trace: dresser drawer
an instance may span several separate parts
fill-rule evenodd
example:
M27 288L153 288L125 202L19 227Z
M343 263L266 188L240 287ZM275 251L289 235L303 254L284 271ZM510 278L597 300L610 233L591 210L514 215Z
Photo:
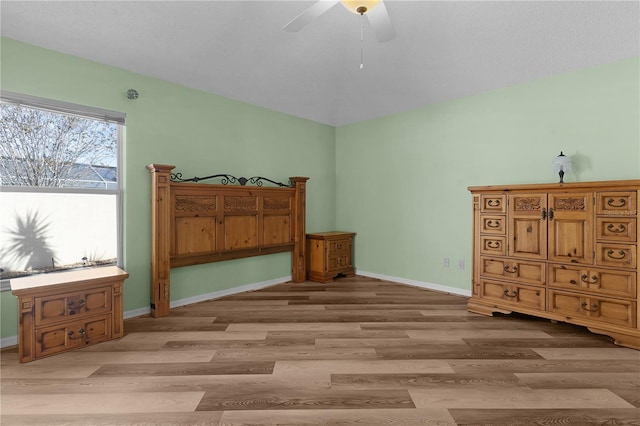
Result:
M544 288L536 287L532 287L523 285L503 283L495 281L480 280L480 297L488 301L493 301L502 305L507 304L516 307L520 307L545 311L545 292Z
M485 255L502 256L506 255L506 236L482 235L480 237L480 253Z
M587 268L578 266L550 264L549 269L548 286L569 290L584 292L586 291L595 295L631 298L636 298L637 292L637 276L635 272L619 270L611 270L591 268Z
M35 337L36 341L35 345L36 357L46 356L71 349L97 343L111 339L111 314L88 318L83 321L68 322L63 324L47 326L35 329Z
M577 318L593 319L599 322L624 326L634 328L637 322L636 301L612 299L570 292L566 292L549 289L549 311L558 314L565 315L568 319Z
M480 232L487 234L496 234L505 235L506 231L506 217L498 215L481 215L480 226Z
M330 256L336 254L351 253L351 239L344 239L342 240L328 240L328 251Z
M35 298L35 326L41 326L71 319L73 320L72 316L79 318L103 313L107 313L111 311L112 290L111 286L74 292L50 295Z
M346 255L340 256L333 256L329 257L328 266L327 271L338 271L345 268L351 268L350 256Z
M612 192L598 192L596 195L596 206L598 215L602 215L637 216L637 191L614 191Z
M636 268L636 244L620 244L604 242L598 242L596 245L596 262L598 265L607 266L629 268Z
M506 213L506 209L507 203L505 194L482 194L480 198L480 211L483 213Z
M637 238L636 225L637 219L634 217L598 217L596 220L596 240L603 240L625 242L636 242Z
M545 263L503 258L497 258L481 256L480 261L480 276L493 278L540 286L545 284L546 276Z

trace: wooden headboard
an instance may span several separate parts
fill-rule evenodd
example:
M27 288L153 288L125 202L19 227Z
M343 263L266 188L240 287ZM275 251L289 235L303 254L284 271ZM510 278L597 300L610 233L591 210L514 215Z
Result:
M305 194L307 177L291 177L288 184L279 183L262 177L239 178L229 175L214 175L201 178L182 179L181 173L171 173L175 166L170 165L152 164L147 166L151 173L151 221L152 227L151 246L151 316L156 317L167 316L170 308L170 268L290 251L292 252L292 280L299 283L305 281ZM210 184L196 183L208 179L220 179L221 184Z

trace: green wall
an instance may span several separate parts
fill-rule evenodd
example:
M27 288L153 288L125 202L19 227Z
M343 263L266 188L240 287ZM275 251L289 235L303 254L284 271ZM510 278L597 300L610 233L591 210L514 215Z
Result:
M355 243L355 264L360 272L446 286L469 291L471 279L471 198L466 188L475 185L557 182L558 176L551 171L551 162L562 150L573 158L575 172L566 175L566 182L640 178L640 75L638 57L608 65L557 76L378 119L337 128L336 134L337 208L336 224L338 229L357 232ZM444 257L450 258L450 268L443 267ZM464 270L458 269L458 259L465 261Z
M125 283L125 311L149 307L150 256L150 175L145 166L150 163L173 164L185 177L213 173L228 173L238 176L263 176L284 182L291 176L310 176L307 188L307 229L312 232L333 229L335 225L335 128L187 88L182 86L36 47L3 37L0 46L1 52L0 83L3 90L125 112L127 116L126 134L124 148L124 266L131 276ZM244 285L290 276L290 254L285 253L172 270L172 301ZM15 336L17 332L16 298L8 291L0 295L2 312L1 337ZM140 94L139 100L131 101L126 98L126 90L134 87Z

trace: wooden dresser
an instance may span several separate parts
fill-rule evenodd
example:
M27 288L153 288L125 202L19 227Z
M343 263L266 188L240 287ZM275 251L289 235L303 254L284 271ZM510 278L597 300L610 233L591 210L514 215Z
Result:
M640 189L640 180L598 182L468 187L473 196L473 263L472 296L468 303L468 311L485 314L518 312L585 326L593 332L612 336L619 345L640 349L639 308L637 247L640 237L638 226L638 193Z
M121 337L123 336L123 283L129 274L116 266L110 267L90 268L56 273L35 275L11 280L12 293L18 297L19 330L18 334L20 362L27 362L77 348Z
M320 282L331 282L337 275L350 276L355 275L353 264L353 239L356 233L332 231L334 232L313 233L306 235L307 241L307 276L309 280Z

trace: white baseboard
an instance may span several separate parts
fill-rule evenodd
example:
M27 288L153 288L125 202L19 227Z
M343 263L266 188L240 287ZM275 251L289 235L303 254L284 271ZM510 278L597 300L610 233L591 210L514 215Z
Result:
M397 277L384 275L360 270L356 270L356 275L379 279L408 285L441 292L463 296L471 297L471 291L437 284L413 280Z
M2 348L19 345L18 344L18 340L17 336L11 336L0 339L0 348Z
M292 277L288 276L282 277L260 282L248 284L240 286L196 296L174 301L170 303L170 307L173 308L186 305L222 297L243 292L256 290L274 285L291 281ZM142 316L150 313L150 308L147 307L126 311L122 314L125 319ZM17 336L10 336L5 338L0 339L0 348L18 345L18 340Z
M226 296L259 289L291 281L292 277L291 275L261 282L253 283L218 291L195 296L170 302L170 308L173 308L209 300L215 299ZM126 319L145 315L150 313L150 308L146 307L124 312L123 316Z

